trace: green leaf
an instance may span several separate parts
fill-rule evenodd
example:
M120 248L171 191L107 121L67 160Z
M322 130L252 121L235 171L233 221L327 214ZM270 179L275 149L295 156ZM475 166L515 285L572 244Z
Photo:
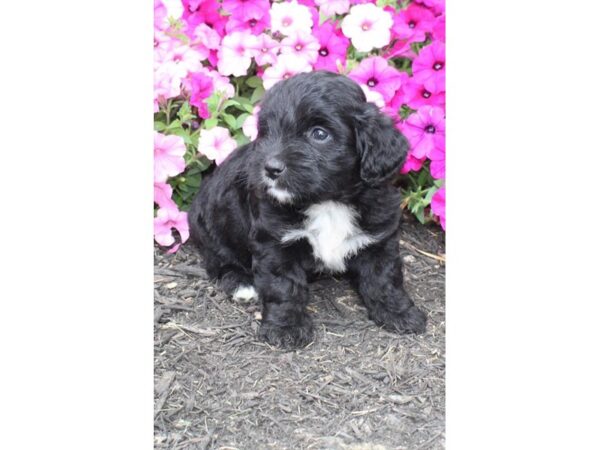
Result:
M237 125L235 116L232 115L227 113L222 113L221 115L228 127L233 131L237 129L239 127L235 126Z
M252 76L246 80L246 84L250 87L252 88L256 88L260 86L262 86L262 81L260 77L256 76Z
M237 133L234 137L238 145L238 146L242 146L250 142L249 138L242 133Z
M212 118L206 119L203 123L203 128L206 129L210 129L218 125L218 119L214 117L210 117Z
M241 105L240 104L237 100L233 99L228 99L222 104L221 109L222 110L226 110L228 107L233 106L239 109L241 109Z
M420 208L415 214L416 217L422 225L423 223L424 225L425 221L424 208Z
M190 176L186 178L186 185L191 187L193 188L197 188L200 186L202 177L199 173L198 175L194 176Z
M211 114L211 116L214 116L217 111L218 108L221 100L221 94L219 91L215 91L206 101L208 109Z
M236 129L238 129L242 128L244 121L251 115L248 113L243 113L239 115L236 120Z
M425 192L427 192L425 198L424 196L424 201L426 205L426 206L430 205L432 197L438 189L436 186L434 186L432 187Z
M178 129L181 129L181 123L179 119L174 119L168 126L167 124L166 130L173 132Z
M265 92L265 90L263 86L262 85L260 86L254 90L251 96L250 101L251 104L254 105L261 100ZM253 111L248 111L251 112Z
M177 114L177 115L181 121L182 122L187 122L192 120L195 119L195 115L191 112L191 107L188 101L185 101L181 106Z
M179 136L183 139L185 143L189 145L193 145L194 144L188 132L185 130L181 128L177 128L173 130L170 130L171 134Z
M157 131L162 131L166 129L166 125L164 123L157 121L155 121L154 124L154 130Z
M204 171L208 169L212 164L213 162L210 160L204 155L200 155L200 156L195 162L200 171Z

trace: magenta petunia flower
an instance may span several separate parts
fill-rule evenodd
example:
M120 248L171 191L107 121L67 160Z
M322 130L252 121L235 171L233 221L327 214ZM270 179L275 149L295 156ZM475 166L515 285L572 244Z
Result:
M415 3L411 3L408 8L400 11L394 15L394 23L392 29L393 35L399 39L411 42L420 42L425 41L427 33L431 32L433 28L435 20L434 14L430 10Z
M183 6L183 10L182 19L186 25L186 34L192 37L195 29L199 24L203 23L212 28L222 36L225 34L225 26L229 18L220 14L219 9L221 5L217 0L182 0Z
M257 36L254 49L255 51L255 58L256 64L260 66L268 64L274 64L277 59L277 54L279 49L280 43L276 40L272 38L268 35L263 33Z
M430 166L430 172L433 178L438 179L445 179L445 148L440 148L434 147L430 153L429 157L431 161Z
M443 229L446 229L445 205L446 201L445 192L445 187L442 187L436 191L432 198L431 203L431 211L440 218L440 223Z
M312 34L301 31L297 31L292 33L281 41L281 54L290 54L306 60L311 64L315 63L317 60L320 47L319 41Z
M332 23L327 21L323 23L320 27L315 27L312 34L318 39L320 46L317 60L314 65L315 70L326 70L334 72L339 72L338 65L345 66L346 62L346 55L350 42L340 31L336 29Z
M166 182L167 178L177 175L185 170L185 162L183 157L185 153L186 149L183 139L179 136L173 135L166 135L154 131L154 182Z
M377 56L363 59L359 65L347 75L360 84L364 84L372 90L379 92L383 97L386 103L393 99L395 93L401 86L403 77L401 72L389 65L387 59Z
M305 59L292 54L285 54L279 56L275 64L264 71L263 76L263 84L265 89L269 89L280 80L287 79L296 74L303 72L310 72L312 68L311 64Z
M209 160L215 160L216 164L219 165L236 149L237 143L231 136L228 129L219 126L209 129L201 129L198 144L198 151L206 156Z
M225 36L222 41L220 49L218 53L218 70L222 75L245 76L251 64L251 58L257 54L256 49L256 36L246 32L234 32Z
M445 12L445 0L419 0L419 3L422 3L423 5L428 7L437 15L441 14Z
M432 32L433 39L438 41L445 42L445 27L445 14L442 14L436 18L436 22L434 24Z
M418 55L413 61L412 68L414 80L418 82L423 83L426 89L431 92L440 92L445 91L445 44L439 41L435 41L421 49Z
M172 208L159 208L154 219L154 237L157 243L162 246L171 246L175 243L175 239L173 236L173 228L180 234L180 242L169 250L168 253L174 253L182 243L186 242L189 237L189 226L186 212L179 211L176 207Z
M402 129L404 134L411 144L411 153L417 158L428 157L434 149L443 151L445 144L445 124L444 111L441 107L423 106L407 118Z
M445 107L445 92L431 92L427 90L423 84L416 81L411 77L406 83L402 85L401 89L396 95L400 94L401 98L401 103L407 104L409 106L413 109L418 109L425 105Z
M342 30L344 35L351 39L353 45L359 52L368 52L375 48L382 48L390 42L391 34L390 30L393 23L392 15L387 11L371 3L354 5L350 10L350 13L342 20Z
M425 157L421 158L417 158L411 153L409 153L405 162L401 170L401 174L405 174L411 171L419 171L422 167L426 159Z
M259 17L253 17L249 19L245 20L240 19L232 16L229 20L226 25L226 32L231 33L236 31L245 32L249 32L254 35L259 35L266 29L270 27L270 17L268 13Z
M403 40L396 40L392 45L383 55L388 60L393 58L402 57L413 59L416 55L411 46L410 42Z
M192 74L190 78L191 90L190 103L198 108L199 116L204 119L207 119L211 116L205 100L213 94L213 81L211 77L199 71L198 73Z

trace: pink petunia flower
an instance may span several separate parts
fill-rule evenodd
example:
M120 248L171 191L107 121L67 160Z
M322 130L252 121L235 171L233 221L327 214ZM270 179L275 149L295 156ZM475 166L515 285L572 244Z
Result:
M395 37L410 42L420 42L425 41L427 33L431 32L433 28L435 19L433 13L428 9L415 3L411 3L408 8L400 11L394 16L394 24L392 28Z
M251 58L256 55L256 36L249 33L235 32L224 37L218 55L218 70L222 75L245 76L251 64Z
M191 41L190 46L199 53L203 59L208 58L211 50L218 49L220 46L221 38L216 31L205 24L201 22L195 29L193 33L194 37Z
M325 22L319 27L315 27L312 34L318 39L320 46L317 60L314 64L315 70L326 70L334 72L339 72L338 65L343 66L346 64L346 57L347 51L350 41L337 30L331 22Z
M159 208L154 219L154 237L157 243L162 246L173 246L167 253L174 253L182 243L186 242L189 237L189 226L187 218L187 213L180 211L176 208ZM180 243L174 246L175 242L175 238L173 236L173 228L180 234Z
M315 0L315 4L319 6L320 13L327 17L330 17L336 14L338 15L342 15L348 12L350 7L350 3L349 0Z
M431 92L440 92L445 91L445 44L439 41L435 41L421 49L418 55L413 61L412 68L414 80L418 82L423 83L426 89Z
M401 102L406 104L413 109L418 109L425 105L445 107L445 92L429 92L422 83L416 81L411 77L401 88L397 95L400 94Z
M187 76L188 72L194 72L198 70L202 67L202 60L204 59L199 52L178 41L174 41L170 47L163 53L156 51L155 67L169 74L171 77L180 81Z
M186 149L183 139L179 136L173 135L165 135L154 131L154 178L155 182L166 182L167 178L177 175L185 170L185 162L183 157L185 153Z
M169 66L160 66L154 73L154 92L155 112L158 111L158 104L161 103L167 99L179 96L181 92L181 77L174 77L172 73L168 71Z
M192 74L190 78L191 90L190 103L198 108L199 116L204 119L207 119L211 116L205 100L213 94L213 81L211 77L199 71L198 73Z
M383 108L385 105L385 101L382 95L378 92L370 89L365 84L359 84L364 93L367 101L373 103L380 108Z
M161 182L154 182L154 203L158 205L160 209L161 208L172 209L178 207L172 199L172 194L173 190L171 186L167 183Z
M417 158L428 157L434 149L443 151L445 144L445 126L444 111L441 107L423 106L407 118L402 129L403 133L410 142L411 146L411 153Z
M375 48L382 48L390 42L391 34L390 30L393 24L392 15L388 12L370 3L352 6L350 13L342 20L342 30L344 35L351 39L353 45L359 52L368 52Z
M248 137L252 142L256 139L258 132L258 114L260 110L260 106L256 106L253 111L251 115L247 117L243 124L242 129L244 135Z
M219 126L209 129L201 129L198 144L198 151L209 159L214 160L218 166L236 149L237 145L236 141L231 137L228 129Z
M269 0L223 0L222 5L223 9L231 14L232 17L245 21L254 18L261 17L269 12L270 4Z
M255 42L255 58L256 64L260 66L268 64L274 64L277 59L277 54L279 49L280 43L268 35L263 33L257 36L257 40Z
M316 62L318 58L318 54L320 47L318 40L312 34L301 31L296 31L281 41L281 54L291 54L304 59L312 64Z
M431 211L440 218L440 223L443 229L446 230L446 221L445 206L446 200L445 191L445 187L442 187L436 191L432 198L431 203Z
M167 16L167 10L165 6L161 0L154 0L154 26L155 30L160 29L161 30L165 28Z
M313 25L313 21L310 10L307 6L298 4L296 0L287 2L273 3L270 10L271 22L271 32L279 32L283 35L287 36L297 31L303 31L309 34Z
M399 89L402 84L403 80L407 75L390 66L385 58L377 56L363 59L359 65L348 74L349 77L360 84L364 84L372 90L379 92L383 97L385 102L389 102L394 96L395 92Z
M292 54L285 54L279 56L275 64L264 71L263 78L263 84L265 89L269 89L280 80L287 79L296 74L303 72L310 72L312 68L309 62L304 59Z

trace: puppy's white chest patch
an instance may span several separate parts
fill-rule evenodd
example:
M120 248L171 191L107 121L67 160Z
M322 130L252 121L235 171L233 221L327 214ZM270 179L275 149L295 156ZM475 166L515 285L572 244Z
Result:
M356 254L361 249L376 240L362 231L357 224L357 211L353 208L342 203L331 201L327 201L310 206L304 213L306 217L303 228L286 232L282 238L282 242L288 242L306 238L312 247L314 257L330 270L342 272L346 270L345 259Z

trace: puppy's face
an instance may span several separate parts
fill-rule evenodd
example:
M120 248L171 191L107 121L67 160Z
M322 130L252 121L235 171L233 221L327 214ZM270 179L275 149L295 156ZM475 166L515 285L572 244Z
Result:
M390 166L398 167L406 152L406 142L394 127L392 122L382 116L374 105L366 103L364 95L359 86L347 77L327 72L315 72L297 75L277 84L266 94L262 102L259 117L258 136L253 145L250 172L250 182L274 201L284 204L297 204L321 201L351 192L365 182L377 182L389 176ZM394 147L389 151L377 147L383 145ZM379 157L390 161L374 161Z

